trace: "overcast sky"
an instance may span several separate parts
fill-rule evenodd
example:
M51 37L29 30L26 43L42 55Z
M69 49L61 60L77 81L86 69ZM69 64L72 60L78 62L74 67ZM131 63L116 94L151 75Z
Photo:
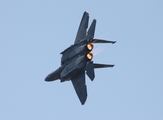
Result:
M163 0L116 0L112 1L106 0L93 1L81 0L83 1L75 0L60 1L54 0L1 0L0 3L0 119L3 120L87 120L163 120L163 32ZM93 82L86 76L88 95L86 103L82 106L75 92L71 82L60 83L60 80L46 83L44 79L48 74L56 69L60 66L61 55L59 53L74 43L75 38L80 21L84 11L88 12L90 16L90 24L93 19L97 19L95 38L101 38L111 40L116 40L117 44L96 44L94 50L100 49L100 52L93 58L93 62L100 63L116 64L114 68L102 69L95 70L96 76Z

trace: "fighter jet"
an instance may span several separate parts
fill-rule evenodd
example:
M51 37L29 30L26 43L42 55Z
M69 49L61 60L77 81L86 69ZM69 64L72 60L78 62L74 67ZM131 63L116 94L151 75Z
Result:
M49 82L52 81L59 79L60 79L61 82L70 81L71 81L73 85L77 95L82 105L84 105L85 102L87 98L87 88L85 80L85 72L89 78L93 81L95 77L95 74L94 69L97 68L101 68L112 67L115 65L111 64L99 64L95 63L92 61L93 55L91 52L93 48L93 43L111 43L113 44L117 41L110 41L99 39L94 39L95 28L96 24L96 20L94 18L88 30L87 32L89 18L89 14L86 12L84 12L83 16L80 23L74 44L69 47L60 53L61 55L62 53L61 62L61 66L56 70L48 75L45 79L45 81Z

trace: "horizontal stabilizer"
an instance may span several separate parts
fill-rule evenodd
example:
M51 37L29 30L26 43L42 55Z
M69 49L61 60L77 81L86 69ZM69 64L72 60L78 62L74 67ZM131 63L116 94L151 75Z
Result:
M115 41L111 41L99 39L92 39L91 42L94 43L112 43L113 44L117 42Z
M103 68L110 67L114 67L114 65L112 64L100 64L94 63L94 68Z

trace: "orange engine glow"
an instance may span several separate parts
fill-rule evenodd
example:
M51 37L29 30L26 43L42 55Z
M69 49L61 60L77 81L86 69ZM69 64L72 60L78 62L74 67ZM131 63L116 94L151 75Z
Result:
M87 49L91 51L93 48L93 44L89 43L88 45L87 43Z
M92 53L88 53L87 56L87 57L90 61L93 57L93 54Z

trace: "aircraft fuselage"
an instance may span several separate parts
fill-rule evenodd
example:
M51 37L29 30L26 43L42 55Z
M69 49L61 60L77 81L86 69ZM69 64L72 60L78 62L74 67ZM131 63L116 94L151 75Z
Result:
M103 68L112 67L115 65L111 64L101 64L92 62L93 54L89 52L91 52L93 48L93 44L91 43L111 43L113 44L117 41L111 41L100 39L94 39L95 29L96 25L96 21L94 18L93 20L88 30L87 31L89 19L89 14L86 12L84 12L83 16L80 23L76 36L74 43L74 44L69 47L62 52L60 53L62 54L61 61L61 66L56 70L48 75L45 79L45 81L53 81L59 79L61 80L61 82L67 81L71 80L73 86L80 101L83 106L87 98L87 87L85 77L86 74L92 82L93 81L95 77L95 73L94 69L99 68Z
M93 45L91 43L87 43L87 40L84 40L76 44L72 45L66 49L62 52L60 53L62 54L61 61L61 66L56 70L48 75L45 80L48 81L52 81L58 79L62 80L60 81L62 82L70 80L72 80L70 79L80 71L84 69L88 61L89 61L93 58L93 54L89 52L93 49Z

